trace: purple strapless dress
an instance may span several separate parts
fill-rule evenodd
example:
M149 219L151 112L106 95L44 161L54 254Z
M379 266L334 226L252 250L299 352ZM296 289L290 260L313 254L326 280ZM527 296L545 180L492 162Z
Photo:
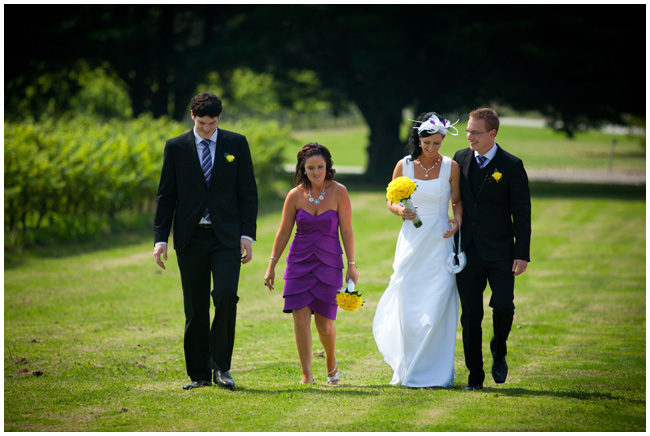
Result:
M285 302L283 311L288 314L293 310L308 306L313 312L330 319L336 319L337 309L336 296L343 283L343 253L339 239L338 224L338 213L334 210L328 210L315 217L303 209L299 209L296 214L297 229L286 260L287 264L284 276L285 284L283 295Z

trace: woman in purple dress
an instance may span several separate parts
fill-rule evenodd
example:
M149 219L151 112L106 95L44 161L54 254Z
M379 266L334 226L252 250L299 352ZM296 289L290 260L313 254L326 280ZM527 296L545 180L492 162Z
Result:
M311 318L313 313L320 340L325 350L327 366L327 384L336 385L340 379L335 352L336 328L334 322L337 312L336 295L343 285L343 253L339 239L339 231L343 242L348 266L345 277L345 282L352 278L356 285L359 276L354 259L354 241L351 220L351 203L345 186L333 180L335 172L329 150L318 143L308 143L298 152L294 183L296 187L289 192L285 200L280 227L275 238L268 268L263 281L270 290L274 290L275 268L289 240L295 223L297 227L286 261L284 297L284 313L293 313L295 338L302 371L302 384L315 383L312 371L312 351Z

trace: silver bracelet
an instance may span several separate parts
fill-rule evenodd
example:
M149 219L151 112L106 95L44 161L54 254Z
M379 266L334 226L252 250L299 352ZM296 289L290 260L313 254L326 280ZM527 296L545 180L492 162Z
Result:
M277 261L278 259L275 257L272 256L269 258Z
M354 261L352 262L348 262L348 265L356 265L356 262Z

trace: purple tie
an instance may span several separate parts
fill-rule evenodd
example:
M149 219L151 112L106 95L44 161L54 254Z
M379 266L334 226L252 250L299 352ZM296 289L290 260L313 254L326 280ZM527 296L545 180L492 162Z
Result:
M479 168L482 168L484 163L487 159L485 156L477 155L476 158L476 160L478 164Z
M202 167L205 179L209 186L211 176L212 168L212 159L209 147L210 141L204 139L201 143L204 147L202 155ZM209 212L207 206L206 208L204 216L207 221L210 221L210 217Z

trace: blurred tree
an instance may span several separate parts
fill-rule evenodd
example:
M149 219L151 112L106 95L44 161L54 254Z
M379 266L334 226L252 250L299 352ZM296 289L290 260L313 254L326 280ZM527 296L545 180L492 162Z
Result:
M70 111L78 114L83 113L95 115L101 118L107 119L111 118L128 119L132 118L132 109L130 96L126 91L123 81L114 74L108 74L112 71L107 63L91 70L81 61L75 69L78 77L79 90L69 101Z
M486 105L508 105L517 110L536 110L546 116L550 124L572 136L577 129L607 123L624 124L631 114L645 114L645 102L639 91L645 88L644 5L453 5L300 5L258 6L246 19L246 28L255 29L255 34L249 36L257 41L257 51L247 62L251 67L270 72L287 87L292 85L291 73L298 69L314 70L332 98L352 100L360 109L371 131L367 175L385 178L391 171L396 160L403 155L399 133L403 108L410 107L416 113L435 110L446 114L464 112Z
M352 5L346 6L319 5L315 6L260 6L247 18L251 28L258 29L256 55L252 57L251 67L271 72L286 90L301 86L295 77L296 70L315 70L324 89L329 90L329 98L341 105L347 100L353 101L362 113L370 129L368 171L384 177L391 172L395 162L402 154L399 130L402 120L402 110L414 100L410 91L414 70L407 65L408 54L416 43L411 37L416 27L411 26L412 18L410 9L401 7L385 7L369 5Z
M211 71L229 71L245 62L237 54L237 43L223 44L214 41L232 40L228 35L246 12L246 7L221 6L217 9L202 5L185 6L177 5L40 5L36 8L28 5L7 5L5 9L5 45L25 48L11 51L11 60L5 64L5 111L10 117L15 113L10 110L26 97L25 88L42 82L44 77L52 78L56 85L39 90L41 94L49 93L61 110L67 110L70 96L79 89L69 75L78 60L83 60L91 67L102 66L120 77L125 84L130 95L135 117L148 111L156 117L168 115L180 120L187 110L197 84ZM34 115L41 114L43 107L32 107ZM26 24L24 16L30 17Z
M478 39L466 34L466 41L472 40L473 49L469 56L482 71L475 78L480 88L475 91L479 102L501 101L518 110L537 110L547 117L549 124L564 131L571 137L580 128L600 126L604 124L626 124L630 114L645 115L645 101L638 92L645 88L645 5L530 5L499 8L498 13L489 23L485 38ZM493 6L477 6L471 9L480 16L489 16Z
M370 127L368 175L385 179L402 153L399 132L404 107L417 113L432 109L447 114L462 113L483 105L506 104L517 110L537 110L546 116L550 123L571 135L579 128L607 123L623 123L634 116L645 117L645 5L415 5L38 5L5 5L5 45L18 48L5 63L5 116L23 99L27 88L46 94L43 104L66 103L75 90L73 81L66 81L74 62L83 58L92 68L108 61L112 70L127 84L135 116L145 112L182 119L197 83L205 83L210 72L217 72L225 84L238 66L271 74L279 103L285 107L314 96L331 101L335 108L354 101ZM317 76L308 81L299 79L306 70ZM225 86L225 99L234 94Z

